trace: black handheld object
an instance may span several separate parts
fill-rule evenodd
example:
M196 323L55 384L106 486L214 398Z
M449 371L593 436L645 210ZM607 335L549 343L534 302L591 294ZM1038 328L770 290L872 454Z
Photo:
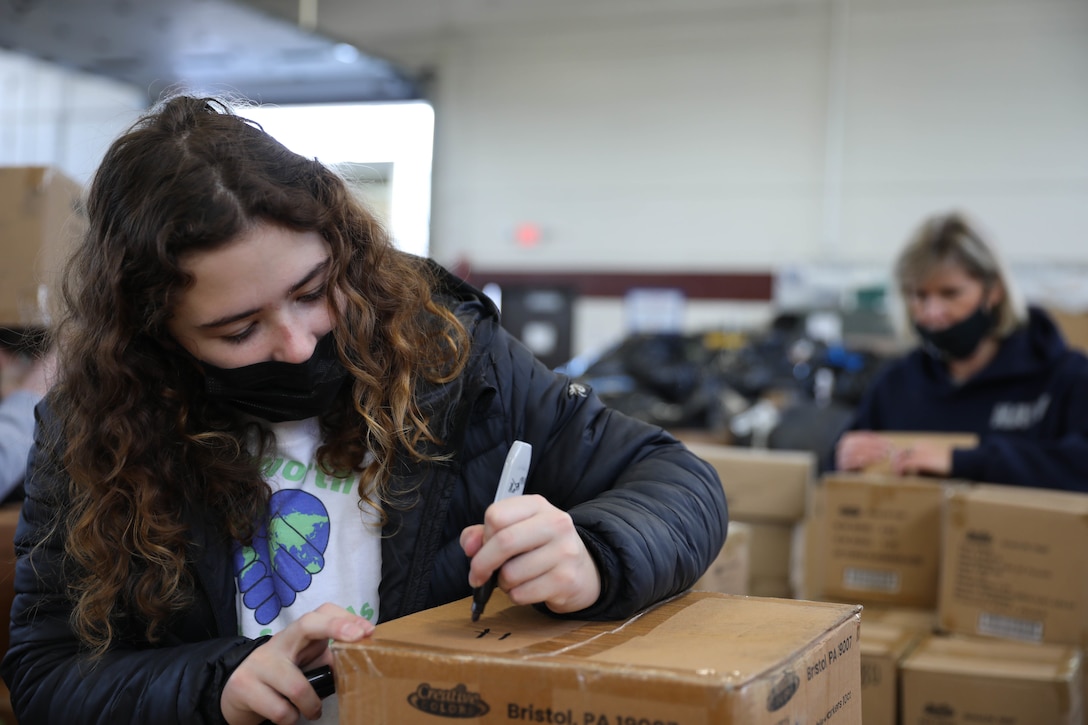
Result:
M335 681L331 668L327 665L304 672L304 674L318 696L323 699L335 693ZM265 719L260 725L271 725L271 721Z
M479 587L474 588L473 593L471 609L471 618L473 622L478 621L483 612L486 605L498 582L498 570L496 570L484 585Z
M335 681L331 667L326 665L304 673L318 696L323 699L335 693Z

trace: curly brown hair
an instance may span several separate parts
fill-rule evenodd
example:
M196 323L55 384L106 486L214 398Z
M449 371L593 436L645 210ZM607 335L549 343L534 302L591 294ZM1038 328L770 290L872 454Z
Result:
M334 170L290 151L222 100L179 95L161 101L109 147L87 195L88 233L68 264L62 288L63 314L57 325L62 370L54 404L64 411L65 463L72 503L65 515L66 555L80 573L72 585L73 627L89 650L103 653L119 634L118 625L137 626L154 642L168 618L191 601L194 583L187 567L188 528L183 510L203 511L222 535L249 544L271 494L259 471L259 454L245 444L251 429L234 411L205 397L201 374L167 333L166 323L181 292L192 282L179 265L183 256L220 247L257 222L270 222L296 231L319 231L331 248L330 299L339 354L354 380L350 393L321 419L323 440L317 459L327 472L359 471L361 504L380 507L396 460L441 458L441 446L415 396L422 385L447 383L463 370L468 350L467 333L449 309L432 299L434 281L425 260L396 251L385 232Z

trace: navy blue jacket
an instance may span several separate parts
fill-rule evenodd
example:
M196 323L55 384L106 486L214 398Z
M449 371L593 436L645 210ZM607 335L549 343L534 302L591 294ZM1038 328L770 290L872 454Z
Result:
M944 364L919 347L888 366L876 379L857 409L849 430L959 432L976 433L981 441L976 448L953 450L951 477L991 483L1081 491L1088 491L1088 357L1067 347L1054 323L1041 309L1030 308L1028 322L1004 340L991 364L960 385L952 381Z
M500 327L497 312L487 298L448 274L441 292L467 326L473 341L470 363L459 379L426 392L422 402L452 455L449 461L397 470L393 491L403 491L402 506L391 507L383 541L379 609L383 621L468 596L468 559L458 544L462 528L483 521L484 510L492 501L507 450L516 438L532 443L534 453L525 493L538 493L569 513L601 573L602 592L597 604L571 617L616 620L691 586L719 553L727 529L723 488L714 470L664 431L606 408L591 390L547 369ZM263 641L239 637L230 543L207 526L207 512L193 510L183 513L192 534L189 550L190 569L197 586L191 607L177 614L160 642L147 642L138 623L122 621L111 649L96 663L87 662L70 627L62 531L51 529L56 516L67 507L67 478L47 441L56 435L57 420L48 400L41 405L37 447L32 451L24 504L16 535L17 563L10 646L0 669L10 688L18 720L25 723L154 723L158 725L222 722L219 705L222 688L235 666Z

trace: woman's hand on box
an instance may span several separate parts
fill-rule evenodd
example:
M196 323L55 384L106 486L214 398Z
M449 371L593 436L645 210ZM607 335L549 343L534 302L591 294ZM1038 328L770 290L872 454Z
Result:
M569 613L584 609L594 604L600 596L601 582L596 565L577 531L569 514L553 505L540 495L526 495L506 499L489 506L484 517L484 524L469 526L461 533L460 544L472 561L468 580L471 586L482 586L495 570L499 571L498 586L517 604L543 603L555 613Z
M947 476L951 474L952 458L952 447L947 445L934 442L919 442L908 447L895 450L892 454L891 461L892 470L899 475L920 475Z
M220 703L222 714L229 725L257 725L266 720L279 725L295 725L300 715L311 720L319 718L321 713L321 701L302 670L322 665L331 665L331 653L328 648L329 639L351 642L357 641L370 634L375 627L370 622L338 606L326 603L317 609L304 615L255 649L231 674L222 693Z
M848 471L863 470L888 459L892 453L893 447L890 441L876 433L869 431L852 431L844 434L837 443L835 454L835 465L837 470Z

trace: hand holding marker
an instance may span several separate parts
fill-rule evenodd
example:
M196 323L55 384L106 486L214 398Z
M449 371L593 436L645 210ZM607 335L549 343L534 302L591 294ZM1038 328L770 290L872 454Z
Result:
M514 442L507 455L493 503L497 503L507 498L519 495L523 492L531 460L532 448L531 444L519 440ZM471 617L473 622L477 621L482 614L487 602L498 582L499 569L496 568L489 580L483 585L474 589L471 610Z

